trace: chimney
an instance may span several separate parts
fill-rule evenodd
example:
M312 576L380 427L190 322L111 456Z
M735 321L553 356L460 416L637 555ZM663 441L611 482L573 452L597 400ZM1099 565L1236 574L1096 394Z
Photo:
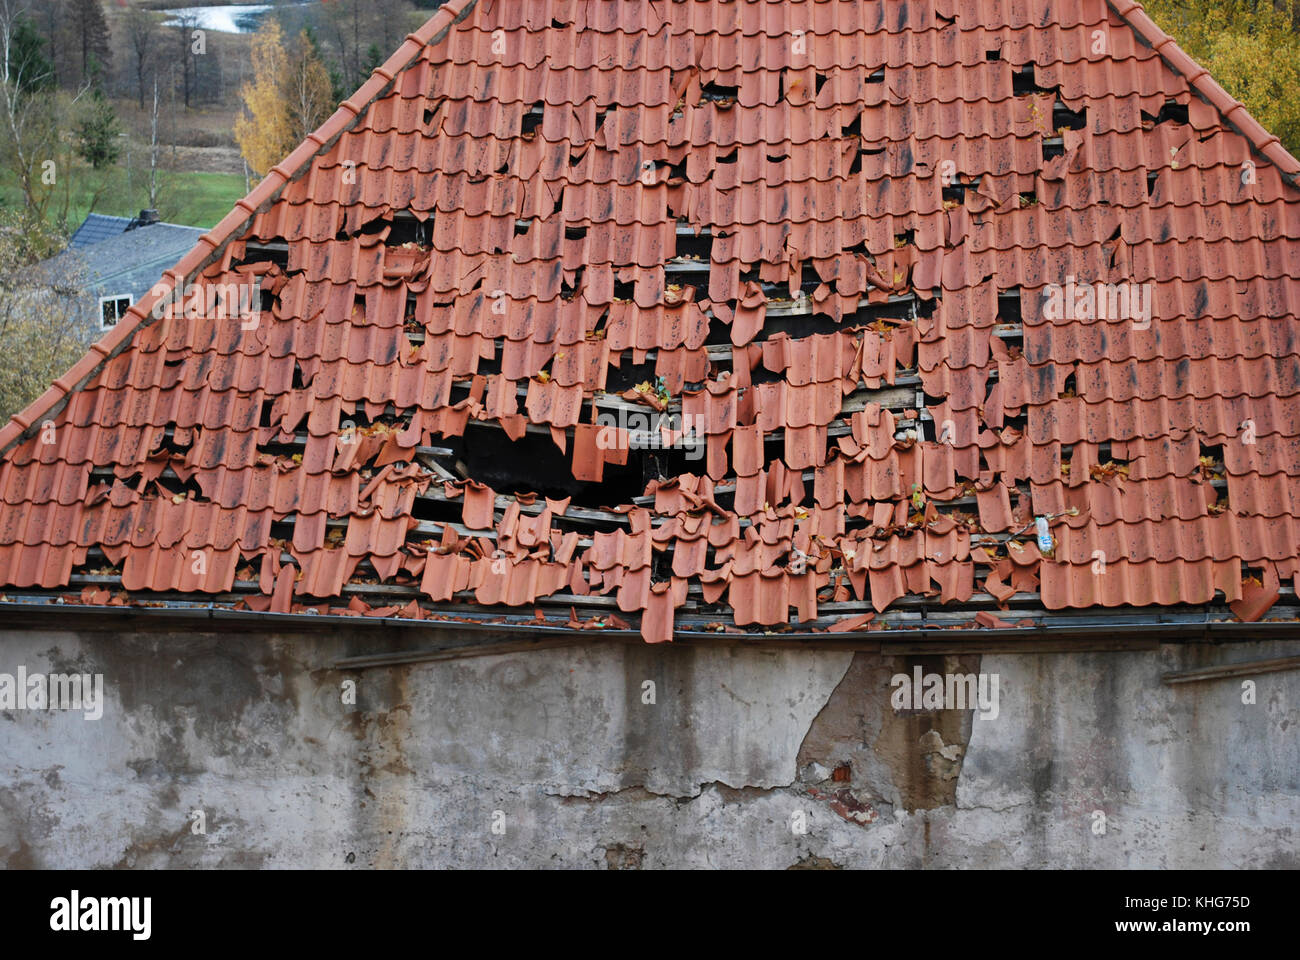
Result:
M149 225L161 221L157 209L142 209L136 219L136 226L142 226Z

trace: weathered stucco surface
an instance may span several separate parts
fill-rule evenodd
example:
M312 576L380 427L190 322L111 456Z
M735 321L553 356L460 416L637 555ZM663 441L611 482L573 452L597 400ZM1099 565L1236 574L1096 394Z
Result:
M23 710L0 711L0 864L12 867L376 866L751 867L1300 867L1300 671L1259 675L1255 705L1243 704L1240 678L1167 687L1158 678L1166 671L1295 653L1285 642L1162 648L1159 652L903 658L866 654L600 643L508 655L341 672L328 665L359 646L336 635L40 632L0 630L0 671L103 673L107 700L103 717ZM928 672L983 672L999 676L999 715L995 720L969 711L893 711L888 678L919 664ZM356 680L356 705L341 702L346 679ZM204 811L206 834L191 831L193 810ZM654 704L643 703L646 680L654 683Z

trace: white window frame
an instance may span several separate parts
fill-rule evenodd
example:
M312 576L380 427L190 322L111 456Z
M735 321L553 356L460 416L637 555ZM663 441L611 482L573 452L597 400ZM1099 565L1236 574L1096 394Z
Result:
M112 329L116 324L106 324L104 321L104 314L103 307L105 303L112 302L116 304L119 301L126 300L127 310L132 305L133 300L130 294L116 294L118 295L101 296L99 299L99 325L101 331L107 331ZM120 322L126 310L122 310L122 315L118 315L117 322Z

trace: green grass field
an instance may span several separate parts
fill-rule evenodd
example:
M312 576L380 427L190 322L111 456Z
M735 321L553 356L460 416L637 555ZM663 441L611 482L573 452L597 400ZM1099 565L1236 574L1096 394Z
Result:
M127 171L120 166L98 171L78 165L71 173L69 185L57 182L52 188L55 192L47 208L47 216L55 223L62 215L66 195L68 230L73 230L93 208L93 212L118 216L134 216L148 204L147 171L132 169L128 183ZM236 201L245 195L244 177L237 174L159 171L158 209L163 220L180 224L210 228L229 212ZM9 207L22 205L22 194L13 170L0 170L0 206Z

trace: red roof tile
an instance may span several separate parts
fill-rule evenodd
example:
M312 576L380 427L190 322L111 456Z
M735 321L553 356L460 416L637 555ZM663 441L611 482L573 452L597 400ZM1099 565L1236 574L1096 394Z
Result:
M336 598L358 577L421 593L424 603L531 604L612 594L650 641L670 640L682 614L768 628L816 619L819 599L854 604L841 629L910 596L926 605L1036 599L1046 608L1227 602L1242 620L1265 615L1300 568L1294 518L1300 518L1300 165L1131 2L688 0L664 5L557 0L526 4L449 0L336 114L278 167L66 376L0 432L0 585L55 590L106 564L128 592L226 593L243 562L260 571L249 608L293 612L296 596ZM224 285L254 279L269 302L254 326L152 308L178 284ZM1124 312L1053 308L1053 297L1099 283L1148 285ZM396 594L373 606L352 597L350 613L424 618L425 607ZM659 429L634 426L625 398L667 414ZM1035 546L1034 516L1048 516L1052 549ZM666 449L684 434L703 438L703 448Z

